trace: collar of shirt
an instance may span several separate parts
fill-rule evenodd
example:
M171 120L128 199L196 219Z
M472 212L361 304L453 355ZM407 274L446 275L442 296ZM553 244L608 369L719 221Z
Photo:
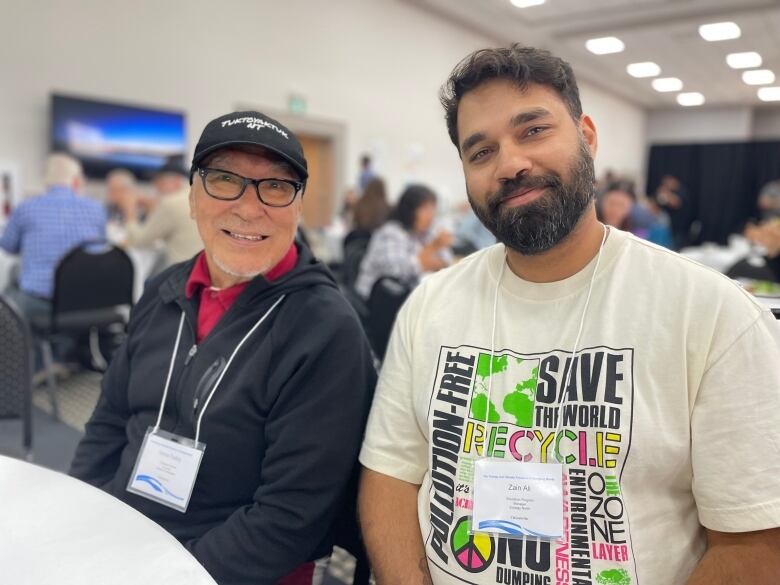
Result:
M198 256L185 286L185 294L187 298L191 298L200 290L200 299L196 337L197 343L201 342L211 331L225 313L250 282L244 282L222 289L218 289L213 287L206 259L205 252L201 252ZM264 277L269 281L274 281L290 271L295 266L298 256L297 248L294 243L285 255Z
M64 185L52 185L47 189L46 194L51 196L52 195L73 196L74 198L77 194L68 186Z

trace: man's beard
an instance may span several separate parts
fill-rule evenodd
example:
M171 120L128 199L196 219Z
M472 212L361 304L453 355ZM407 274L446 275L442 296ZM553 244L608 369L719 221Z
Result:
M593 161L585 141L580 137L579 152L569 171L570 180L565 184L560 175L554 172L539 176L522 176L503 184L497 192L488 196L484 207L479 205L469 193L469 202L476 215L497 240L523 255L537 255L552 249L570 234L590 205L595 195L595 174ZM519 189L526 190L536 188L547 190L533 202L517 207L502 207L502 201Z

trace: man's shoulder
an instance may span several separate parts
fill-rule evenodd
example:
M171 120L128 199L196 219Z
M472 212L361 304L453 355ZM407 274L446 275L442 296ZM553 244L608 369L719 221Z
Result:
M625 255L613 275L614 279L625 285L628 290L651 290L670 299L671 307L683 308L685 299L690 304L707 305L711 307L726 306L736 309L741 306L751 313L763 310L763 306L738 283L717 270L701 264L690 258L627 233L623 250Z

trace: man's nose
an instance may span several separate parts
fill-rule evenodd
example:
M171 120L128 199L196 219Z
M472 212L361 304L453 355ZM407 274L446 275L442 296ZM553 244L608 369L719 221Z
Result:
M500 181L505 181L512 180L524 174L529 174L533 166L532 161L525 150L512 143L508 143L501 146L498 156L498 162L496 168L496 178Z
M234 202L233 211L246 220L253 219L267 215L267 206L259 200L257 191L254 185L249 184L240 198Z

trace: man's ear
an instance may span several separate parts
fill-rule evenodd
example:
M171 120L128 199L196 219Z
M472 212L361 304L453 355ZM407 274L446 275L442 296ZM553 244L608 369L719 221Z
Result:
M580 118L579 129L588 147L592 157L595 158L597 151L598 144L597 133L595 125L590 117L586 115L582 115Z

